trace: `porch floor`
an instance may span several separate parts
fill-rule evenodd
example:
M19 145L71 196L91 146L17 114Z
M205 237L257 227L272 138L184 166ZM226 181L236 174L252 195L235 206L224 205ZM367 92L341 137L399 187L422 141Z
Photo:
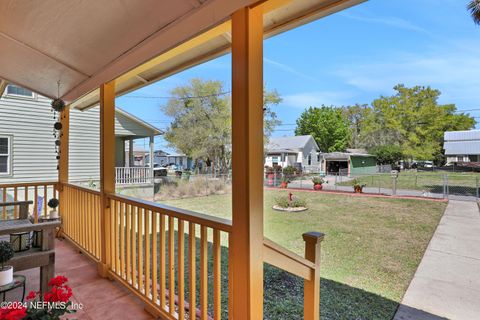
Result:
M91 259L80 253L66 240L56 240L55 246L56 256L56 275L63 275L70 279L68 283L72 289L73 293L72 301L83 304L83 310L79 310L67 318L72 319L133 319L137 320L148 319L153 319L153 317L145 311L142 302L135 296L116 282L105 279L98 276L96 266ZM37 291L39 288L39 278L40 272L38 268L17 273L27 276L26 290L26 294L33 290ZM14 291L7 293L7 301L12 301L21 299L21 288Z

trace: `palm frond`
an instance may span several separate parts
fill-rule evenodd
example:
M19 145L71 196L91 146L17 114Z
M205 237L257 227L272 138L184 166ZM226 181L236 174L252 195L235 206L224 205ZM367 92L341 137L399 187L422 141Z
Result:
M480 25L480 0L471 0L467 7L471 14L473 19L476 24Z

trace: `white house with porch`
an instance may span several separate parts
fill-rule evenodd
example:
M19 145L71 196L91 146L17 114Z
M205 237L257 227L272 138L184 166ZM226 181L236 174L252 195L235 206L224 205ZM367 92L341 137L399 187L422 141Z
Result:
M283 168L290 166L300 168L304 171L319 171L319 166L318 155L320 150L312 135L302 135L304 136L282 137L272 137L266 147L265 166L271 167L276 166L280 166Z

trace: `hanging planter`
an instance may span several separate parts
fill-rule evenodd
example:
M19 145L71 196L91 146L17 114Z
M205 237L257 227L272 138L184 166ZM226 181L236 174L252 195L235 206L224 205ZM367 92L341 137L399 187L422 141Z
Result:
M54 129L58 131L61 130L62 130L62 123L57 121L56 123L55 121L54 128Z
M58 99L53 100L51 104L53 110L57 112L62 112L65 108L65 103L62 99L56 98Z

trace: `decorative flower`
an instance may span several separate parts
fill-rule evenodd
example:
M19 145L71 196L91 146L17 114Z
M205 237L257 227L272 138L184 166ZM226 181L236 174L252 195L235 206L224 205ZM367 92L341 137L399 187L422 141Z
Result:
M24 307L19 307L15 308L11 307L9 308L1 308L0 311L0 320L19 320L23 319L26 315L26 308Z
M58 276L53 278L49 281L48 286L63 286L68 280L69 279L64 276Z
M31 300L36 298L38 294L38 292L32 291L30 291L26 298L27 300Z

